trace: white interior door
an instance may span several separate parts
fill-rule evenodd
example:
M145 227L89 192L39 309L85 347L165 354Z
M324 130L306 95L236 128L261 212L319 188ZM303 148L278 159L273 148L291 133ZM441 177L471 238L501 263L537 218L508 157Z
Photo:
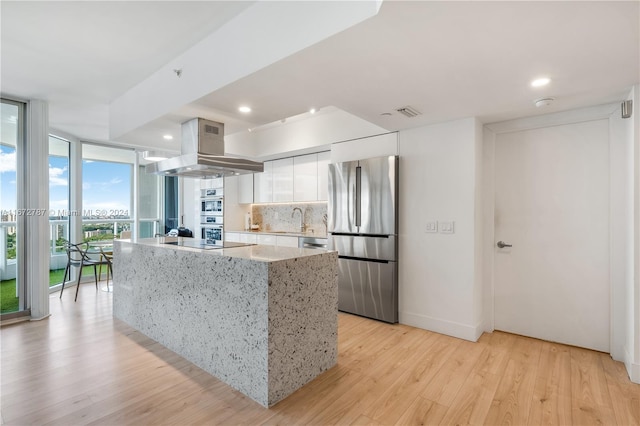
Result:
M609 132L607 119L501 134L496 136L495 153L495 242L501 241L513 247L498 248L494 245L495 299L495 329L602 351L609 352L610 313L609 254Z

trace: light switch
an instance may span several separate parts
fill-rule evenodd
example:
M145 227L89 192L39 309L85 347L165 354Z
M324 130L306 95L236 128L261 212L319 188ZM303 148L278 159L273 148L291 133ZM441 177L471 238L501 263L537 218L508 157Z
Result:
M427 222L425 226L425 232L430 233L434 233L438 232L437 223L438 222Z
M438 228L440 233L454 233L455 228L454 223L453 221L442 221L438 222Z

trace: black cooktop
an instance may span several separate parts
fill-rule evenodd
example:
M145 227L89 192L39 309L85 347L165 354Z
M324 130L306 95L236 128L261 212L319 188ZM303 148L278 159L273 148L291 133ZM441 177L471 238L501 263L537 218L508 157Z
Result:
M196 239L183 239L178 241L164 242L164 244L173 245L183 247L196 248L206 250L217 249L232 248L256 245L249 243L225 242L218 242L215 244L207 244L205 241Z

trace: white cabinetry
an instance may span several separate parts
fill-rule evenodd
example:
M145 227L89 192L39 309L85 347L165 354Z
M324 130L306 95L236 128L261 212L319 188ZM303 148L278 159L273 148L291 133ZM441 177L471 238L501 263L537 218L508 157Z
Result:
M230 232L225 232L224 237L225 235L225 241L232 242L241 242L240 235L240 233Z
M264 245L276 245L276 236L272 235L258 234L257 237L257 244Z
M254 202L254 174L246 174L244 175L237 176L238 182L238 203L243 204L249 204Z
M246 243L257 244L257 235L239 232L225 232L225 241L230 242Z
M330 150L325 152L321 152L317 154L317 201L324 201L328 200L328 165L330 161Z
M257 244L257 235L253 234L243 233L239 233L240 239L239 243L240 242L245 243Z
M272 161L273 194L272 201L275 202L289 202L293 200L293 157L291 157Z
M267 160L264 164L264 170L262 173L258 173L254 174L254 202L259 203L266 203L273 201L272 193L273 195L272 178L273 178L272 174L273 162Z
M317 188L318 188L318 154L310 154L294 157L293 161L294 201L316 201L318 198Z
M255 234L239 232L225 232L225 241L229 242L250 243L264 245L268 245L290 247L298 247L298 237L294 236L289 236L266 234Z
M238 203L254 203L323 201L327 200L328 165L330 160L330 151L286 158L264 162L264 172L251 175L241 175L238 184Z
M280 235L276 236L276 246L293 247L298 247L298 237L288 236L283 236Z

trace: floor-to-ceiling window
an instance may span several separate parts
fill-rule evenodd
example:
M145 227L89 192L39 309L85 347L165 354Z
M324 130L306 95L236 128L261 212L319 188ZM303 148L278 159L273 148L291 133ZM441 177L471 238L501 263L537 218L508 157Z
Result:
M60 286L67 262L63 241L87 242L98 256L97 248L111 245L114 238L129 238L136 225L136 214L138 219L138 236L145 238L177 226L178 220L178 178L168 179L169 197L165 196L163 178L155 175L147 175L142 168L137 168L136 153L132 148L112 147L82 142L70 136L70 141L50 134L48 165L49 187L49 205L46 214L49 219L49 231L41 234L49 246L49 286L52 292ZM25 247L20 238L20 207L24 205L24 180L31 166L23 164L25 132L25 104L2 99L0 149L0 256L1 306L4 319L16 312L28 314L30 305L21 263L36 261L40 259L22 259ZM75 281L77 271L67 280ZM139 203L133 203L136 196ZM133 188L137 178L137 188Z
M133 186L133 167L135 163L135 152L127 149L113 148L88 144L83 144L82 167L82 223L83 242L96 242L112 240L120 237L122 232L130 232L133 221Z
M160 207L162 198L162 178L157 175L146 173L144 165L139 166L138 183L138 192L139 196L138 209L139 227L138 236L141 238L150 238L159 233L163 233L164 228L161 229L161 211Z
M150 162L141 157L141 163L139 167L138 180L138 221L139 225L138 238L148 238L157 235L164 235L172 229L178 228L180 224L180 192L181 188L179 178L174 176L160 176L156 174L150 174L146 172L145 166Z
M20 153L20 147L24 139L24 104L3 99L0 105L1 118L0 163L0 298L1 314L12 313L28 309L27 293L22 281L21 265L20 261L18 215L24 213L19 208L19 193L18 188L21 170L19 157Z
M172 176L164 176L164 233L168 233L172 229L176 229L180 226L179 213L179 178Z
M70 142L54 136L49 136L49 197L50 251L50 263L49 286L53 287L60 284L63 278L67 261L67 257L64 247L64 241L69 239L69 219L70 211L69 200L70 190L69 181L70 163L69 154Z

